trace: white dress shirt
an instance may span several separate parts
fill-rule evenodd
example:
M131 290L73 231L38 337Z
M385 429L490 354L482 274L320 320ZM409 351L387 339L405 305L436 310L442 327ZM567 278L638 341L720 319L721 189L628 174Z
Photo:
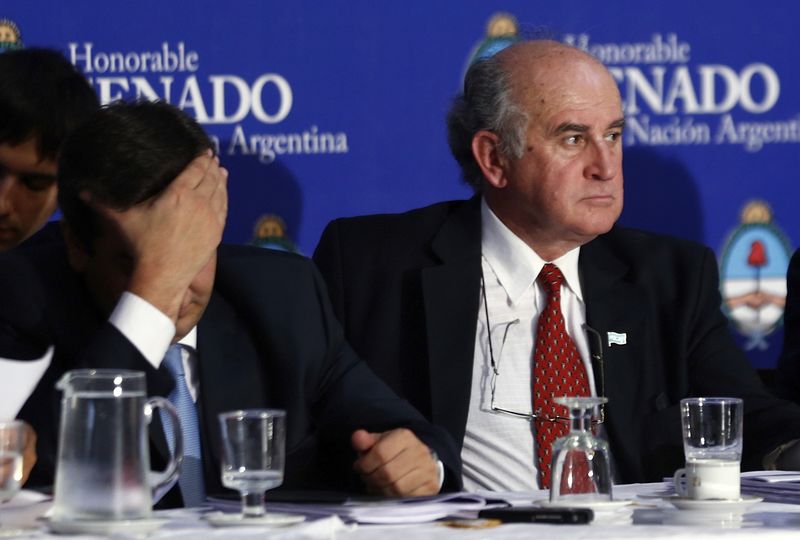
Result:
M486 490L505 491L538 489L538 478L534 426L531 420L491 411L491 396L492 370L488 337L491 332L492 352L499 373L496 381L495 406L526 414L532 412L533 349L538 316L546 301L546 293L536 279L545 263L532 249L506 227L483 201L482 206L482 268L485 284L481 294L477 323L470 403L462 452L464 488L469 491ZM596 395L587 337L583 329L585 310L578 274L579 247L551 262L559 267L565 278L561 288L561 305L568 333L573 339L587 369L592 395ZM489 333L484 302L484 292L488 307Z

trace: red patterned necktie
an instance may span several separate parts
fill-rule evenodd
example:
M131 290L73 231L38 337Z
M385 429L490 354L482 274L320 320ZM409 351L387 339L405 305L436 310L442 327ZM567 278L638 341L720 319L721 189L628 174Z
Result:
M543 268L538 277L547 295L547 300L538 320L536 339L534 350L534 369L533 400L534 410L539 416L535 423L538 452L538 462L541 481L540 488L550 488L551 466L551 452L553 442L568 433L569 427L566 421L551 421L546 419L567 416L567 409L563 406L553 403L552 398L564 396L590 396L590 387L585 367L575 344L566 331L565 323L560 304L560 286L565 278L557 266L547 263Z

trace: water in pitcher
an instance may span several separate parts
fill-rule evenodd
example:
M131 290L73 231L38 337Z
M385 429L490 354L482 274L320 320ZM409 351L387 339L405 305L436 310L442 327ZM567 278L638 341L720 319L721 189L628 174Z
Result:
M134 519L150 516L152 508L151 488L148 483L149 459L147 446L146 426L141 417L146 398L143 392L118 392L115 396L105 392L77 392L64 401L62 408L62 432L69 439L65 445L63 439L59 452L59 466L57 471L54 516L59 519L82 520Z

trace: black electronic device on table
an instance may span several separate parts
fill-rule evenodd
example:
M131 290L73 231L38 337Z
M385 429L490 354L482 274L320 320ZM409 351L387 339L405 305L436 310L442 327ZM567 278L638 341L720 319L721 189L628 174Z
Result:
M558 524L586 524L592 521L594 517L593 511L588 508L559 508L525 507L511 507L487 509L479 511L479 518L496 519L506 523L535 523Z

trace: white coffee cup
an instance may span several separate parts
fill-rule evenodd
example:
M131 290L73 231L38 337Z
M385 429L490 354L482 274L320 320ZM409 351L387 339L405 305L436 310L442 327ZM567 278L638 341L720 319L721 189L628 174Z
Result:
M720 499L735 500L740 498L740 465L738 461L731 461L711 459L707 460L699 460L687 462L685 467L677 470L674 475L674 485L676 493L680 496L697 500Z

